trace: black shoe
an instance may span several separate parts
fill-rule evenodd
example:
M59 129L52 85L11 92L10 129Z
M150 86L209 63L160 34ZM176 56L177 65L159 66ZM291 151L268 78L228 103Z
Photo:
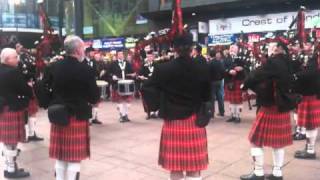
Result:
M234 122L235 121L235 117L232 117L225 122Z
M253 172L250 174L240 176L240 179L243 180L264 180L264 176L256 176Z
M157 118L157 115L155 114L151 114L150 118L155 119Z
M236 119L232 122L236 123L240 123L241 121L241 119L239 118L234 118Z
M45 138L41 138L36 135L36 133L32 136L28 136L28 137L27 141L29 142L32 141L36 141L34 142L39 141L43 141L44 139Z
M120 117L120 123L130 122L130 120L127 115L125 116Z
M125 116L124 117L124 118L126 122L130 122L131 121L128 117L127 115Z
M19 171L19 170L12 173L7 171L4 171L4 177L9 179L12 178L25 178L30 176L30 173L25 171Z
M274 174L269 174L271 175L266 175L266 179L269 180L283 180L283 177L282 176L278 177L273 175Z
M316 153L309 153L305 150L301 151L299 151L295 152L295 156L294 157L298 159L316 159Z
M223 117L224 117L224 113L219 113L216 115Z
M76 179L74 180L80 180L80 172L77 172L76 177Z
M300 140L305 140L306 138L306 134L302 134L297 132L297 134L296 132L293 136L293 140L299 141Z
M94 119L90 122L93 124L96 124L101 125L102 123L102 122L96 119Z

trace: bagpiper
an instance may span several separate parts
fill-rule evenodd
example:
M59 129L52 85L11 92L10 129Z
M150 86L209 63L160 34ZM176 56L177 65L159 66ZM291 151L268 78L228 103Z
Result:
M26 137L25 130L25 110L28 106L30 99L33 95L31 87L27 83L27 82L18 67L19 60L18 59L18 55L14 49L9 48L5 48L1 51L0 58L1 62L0 67L0 131L0 142L4 143L3 154L5 158L4 175L5 178L21 178L30 176L30 173L22 169L18 168L17 162L17 158L19 154L19 150L17 148L18 142L24 142Z

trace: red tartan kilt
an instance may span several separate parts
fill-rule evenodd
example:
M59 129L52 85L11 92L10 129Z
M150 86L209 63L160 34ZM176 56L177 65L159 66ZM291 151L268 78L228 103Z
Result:
M132 95L130 96L120 96L117 90L112 90L111 97L112 97L112 101L114 102L127 101L131 101L133 97Z
M19 142L24 142L26 137L25 136L25 129L24 110L15 112L8 111L8 107L5 107L3 111L0 115L0 142L1 142L7 145L15 145Z
M29 116L35 115L38 111L38 104L36 98L32 98L29 102L28 111Z
M302 102L298 105L298 111L297 109L298 119L298 126L304 127L309 130L315 129L319 127L320 127L320 100L315 96L303 96Z
M226 83L224 88L225 92L225 98L224 96L225 101L229 101L231 105L232 104L241 104L243 103L242 92L243 92L240 87L242 83L243 82L239 80L235 80L237 81L234 81L235 85L235 89L232 91L228 90L227 85L227 83Z
M249 134L249 141L253 144L259 147L265 146L275 148L282 148L292 144L292 140L290 116L290 112L280 113L275 105L271 107L261 107L258 113L255 121L253 125Z
M87 158L90 156L90 148L89 129L89 125L88 121L84 120L77 120L76 118L72 117L68 126L58 126L51 123L50 141L49 150L49 156L52 158L65 161L72 162L78 162Z
M187 119L168 121L165 120L162 130L160 143L159 160L159 164L165 169L172 171L198 171L202 170L207 169L208 163L207 137L206 128L200 128L195 125L196 115L193 115Z

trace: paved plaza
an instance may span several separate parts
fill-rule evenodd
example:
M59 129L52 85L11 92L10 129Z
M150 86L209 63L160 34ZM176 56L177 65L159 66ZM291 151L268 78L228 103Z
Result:
M105 102L100 104L100 119L105 124L91 126L91 159L87 160L82 163L81 180L166 180L168 177L168 172L159 167L157 163L160 135L162 124L162 120L158 119L150 120L145 120L146 115L143 111L141 101L135 100L131 105L129 114L132 121L131 123L120 124L118 121L118 114L115 103ZM216 118L211 122L207 128L208 135L209 153L210 164L208 169L202 173L205 180L238 180L240 175L250 172L252 168L252 162L249 153L250 145L247 139L248 132L254 119L255 114L255 110L248 111L247 104L244 104L244 112L241 124L226 123L227 116L223 118ZM38 120L37 129L38 135L45 137L45 142L23 144L18 147L23 150L18 161L21 166L31 171L31 177L27 179L38 180L54 180L54 161L48 157L49 132L49 120L48 122L46 111L42 110L37 114ZM300 149L304 148L304 141L296 142L286 150L284 173L284 180L320 180L320 157L313 161L303 160L297 160L293 158L294 151ZM272 156L271 149L267 148L265 152L266 162L266 172L269 173L272 167ZM317 152L320 156L320 144L317 148ZM3 167L1 162L1 173ZM4 179L1 175L0 179Z

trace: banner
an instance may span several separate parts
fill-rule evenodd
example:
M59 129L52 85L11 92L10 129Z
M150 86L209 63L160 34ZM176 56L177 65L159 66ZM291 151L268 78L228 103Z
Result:
M221 19L211 20L209 22L209 34L212 35L231 34L235 34L243 32L245 33L258 32L263 32L283 30L288 30L289 25L293 21L297 14L297 12L288 12L286 13L268 14L264 15L254 16L248 16L232 18ZM312 10L310 11L306 11L306 28L313 28L315 20L320 18L320 10Z
M130 48L134 48L136 46L136 42L138 42L138 39L136 38L128 37L130 38L126 38L125 47L129 49Z
M218 35L208 36L208 44L209 46L222 45L229 45L233 43L233 41L232 40L234 35L228 34L230 35Z
M102 39L102 49L109 50L121 50L125 48L125 38L104 38L106 39Z

